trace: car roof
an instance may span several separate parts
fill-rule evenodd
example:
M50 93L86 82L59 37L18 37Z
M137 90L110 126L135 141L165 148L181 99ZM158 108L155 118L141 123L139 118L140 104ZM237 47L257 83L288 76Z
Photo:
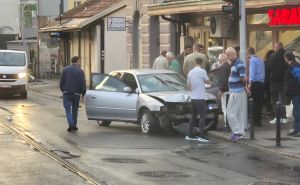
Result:
M131 73L136 75L149 74L153 74L168 73L177 73L175 72L170 70L164 69L128 69L124 70L119 70L113 71L110 73L120 72L124 73L125 72Z
M0 52L5 52L18 53L27 53L24 51L10 50L0 50Z

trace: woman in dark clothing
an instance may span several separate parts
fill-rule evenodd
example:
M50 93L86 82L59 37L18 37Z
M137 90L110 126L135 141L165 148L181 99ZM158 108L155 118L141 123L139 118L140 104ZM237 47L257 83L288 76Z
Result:
M274 50L270 50L266 53L264 63L265 61L265 84L264 82L265 87L264 104L265 110L267 115L269 116L273 116L273 112L271 102L270 85L270 58L271 56L274 52Z

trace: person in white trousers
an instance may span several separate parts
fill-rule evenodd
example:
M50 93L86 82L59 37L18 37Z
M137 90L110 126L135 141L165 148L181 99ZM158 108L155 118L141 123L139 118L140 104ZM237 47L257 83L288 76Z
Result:
M228 58L231 62L231 71L230 76L228 82L230 95L227 107L227 118L230 126L233 132L230 139L233 141L235 141L245 137L245 128L247 124L247 97L245 89L246 79L245 65L237 56L235 49L230 46L225 52Z

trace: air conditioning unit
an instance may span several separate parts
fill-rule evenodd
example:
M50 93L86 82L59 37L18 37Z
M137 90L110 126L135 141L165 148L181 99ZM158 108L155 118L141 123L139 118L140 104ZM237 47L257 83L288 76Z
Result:
M236 27L233 20L228 16L226 15L217 15L219 16L215 16L211 17L210 24L210 37L219 38L233 38L235 33Z

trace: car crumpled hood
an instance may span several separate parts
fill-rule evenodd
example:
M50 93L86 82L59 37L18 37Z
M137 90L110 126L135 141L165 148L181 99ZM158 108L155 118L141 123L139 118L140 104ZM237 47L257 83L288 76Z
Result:
M146 93L147 95L152 97L156 97L166 102L190 102L191 100L191 93L188 91L179 91L177 92L160 92ZM207 93L208 99L215 99L217 98L213 95L209 93Z

